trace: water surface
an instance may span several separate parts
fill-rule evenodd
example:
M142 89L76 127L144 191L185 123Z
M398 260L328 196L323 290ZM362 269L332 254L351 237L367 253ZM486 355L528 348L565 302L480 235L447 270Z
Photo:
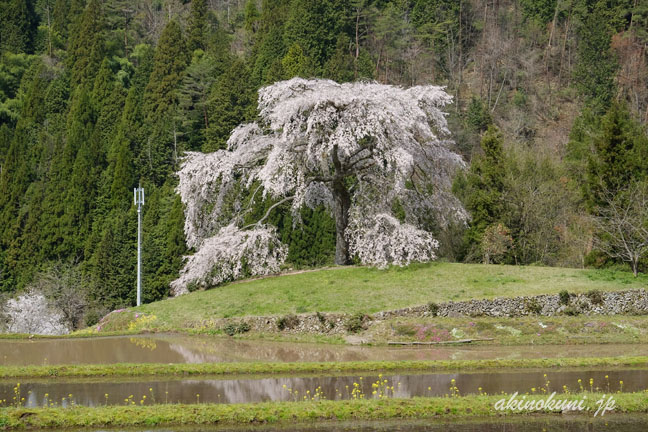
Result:
M265 425L226 427L215 425L191 427L176 426L172 427L146 428L84 429L82 432L113 432L117 431L132 432L318 432L390 432L394 431L407 432L550 432L558 431L573 432L645 432L648 428L648 416L640 415L607 414L604 418L581 415L576 416L542 415L518 418L482 419L460 420L450 421L442 417L423 420L392 420L386 421L340 422L327 421L308 424L286 425L281 427ZM81 432L69 429L57 430L48 429L40 432Z
M483 393L494 394L520 392L550 393L554 391L561 393L566 385L571 392L590 389L590 377L593 381L592 389L607 393L619 391L642 391L648 388L648 370L636 369L620 369L616 370L585 370L551 371L545 372L532 370L516 371L460 373L404 374L384 376L324 376L224 379L98 381L94 380L55 381L37 381L21 382L18 395L15 381L0 381L0 398L12 403L13 397L25 398L24 404L31 407L49 405L68 406L72 404L88 406L163 403L245 403L271 401L295 401L313 397L330 400L351 399L355 393L356 397L375 398L381 393L388 397L407 398L418 396L442 396L457 393L461 395ZM378 381L384 381L379 387L372 386Z
M69 339L42 339L22 340L0 339L0 365L110 364L115 363L191 363L265 361L282 362L325 361L412 360L462 360L567 357L598 357L628 355L648 355L648 344L571 345L502 346L484 344L480 345L406 347L379 347L311 344L288 342L246 341L229 338L162 334L150 335Z

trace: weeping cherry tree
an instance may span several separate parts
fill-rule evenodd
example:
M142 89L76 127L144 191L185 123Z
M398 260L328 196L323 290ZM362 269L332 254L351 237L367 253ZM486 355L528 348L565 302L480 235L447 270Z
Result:
M299 211L304 205L313 208L323 205L330 210L336 225L335 264L346 265L355 257L365 264L381 267L434 260L438 243L427 227L432 214L437 228L455 220L466 221L466 212L449 190L455 170L465 167L461 157L453 152L443 108L452 99L440 86L419 86L406 89L374 83L354 83L338 84L329 80L307 80L296 78L262 88L259 92L259 121L235 128L228 141L227 149L208 154L188 153L179 173L179 191L186 210L185 232L188 245L198 251L188 259L179 278L171 284L176 295L185 292L191 284L210 286L247 275L277 272L287 256L287 247L278 240L275 228L267 223L268 217L277 206L289 203L295 221L299 224ZM269 197L276 201L259 220L244 226L243 219L255 200Z

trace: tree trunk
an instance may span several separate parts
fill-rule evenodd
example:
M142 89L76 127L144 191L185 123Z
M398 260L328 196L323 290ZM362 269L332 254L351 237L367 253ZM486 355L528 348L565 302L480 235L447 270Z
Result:
M334 200L334 214L336 225L336 245L335 264L340 265L346 265L350 263L348 245L345 234L348 223L349 211L351 203L351 196L344 182L344 170L338 154L338 146L334 145L333 150L331 155L333 164L335 171L335 176L332 182L332 189Z
M350 263L348 245L345 235L345 232L348 225L349 210L351 203L351 198L349 192L344 184L342 179L336 179L333 184L334 204L334 214L336 225L336 243L335 264L340 265L346 265Z

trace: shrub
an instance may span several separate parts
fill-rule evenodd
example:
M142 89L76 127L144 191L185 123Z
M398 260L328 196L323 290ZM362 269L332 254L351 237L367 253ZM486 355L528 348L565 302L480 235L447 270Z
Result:
M326 318L323 313L317 312L316 311L316 315L320 323L320 324L325 325L327 322Z
M289 314L282 317L280 317L277 321L277 326L280 331L282 331L286 329L291 329L296 327L299 323L299 319L296 315L290 314Z
M371 317L368 315L360 312L352 316L346 321L345 326L346 330L351 333L356 333L362 330L367 330L367 322L371 320Z
M433 316L437 316L439 309L439 307L437 303L431 302L432 303L428 303L427 307L428 313L429 311L432 315Z
M236 334L241 334L250 331L250 325L244 322L237 325L238 324L231 323L224 327L223 332L229 336L233 336Z
M194 292L200 289L201 288L200 284L196 281L193 281L187 284L187 290L190 292Z
M542 311L542 305L539 303L537 299L533 298L525 301L525 308L528 313L533 314L539 315Z
M592 304L597 305L602 305L603 303L603 296L600 290L591 290L586 293L587 298L588 297Z
M568 316L576 316L580 314L580 310L576 307L572 306L568 306L564 311L563 313Z
M559 292L559 303L564 305L568 305L570 300L570 295L567 290L563 290Z

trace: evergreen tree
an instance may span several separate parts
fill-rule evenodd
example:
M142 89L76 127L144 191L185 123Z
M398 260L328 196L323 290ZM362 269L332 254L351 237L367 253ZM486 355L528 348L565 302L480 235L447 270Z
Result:
M276 69L281 67L281 60L285 54L285 49L283 33L284 31L284 25L288 11L289 2L278 0L262 0L261 15L259 21L259 25L255 35L251 56L253 81L258 84L267 84L275 81L274 77L280 79L284 72L277 73Z
M324 66L323 71L324 76L340 83L353 81L355 77L354 70L354 59L349 52L349 48L351 44L351 39L345 34L343 33L338 36L334 53Z
M600 124L600 130L590 142L591 152L587 160L586 175L586 181L584 185L584 193L588 209L594 213L598 207L605 205L610 195L626 188L632 183L646 178L648 174L648 137L642 130L642 126L633 121L628 110L614 103L602 118Z
M54 32L61 35L64 39L68 39L70 33L74 31L79 19L85 8L86 0L56 0L54 4L52 18L52 26Z
M90 84L94 82L95 76L99 70L105 53L104 42L104 18L100 0L90 0L79 20L69 40L68 55L66 60L69 70L72 83L77 84L81 83Z
M260 14L257 8L257 0L247 0L244 11L244 28L248 34L248 36L252 39L258 30L259 26Z
M143 221L144 238L143 243L143 282L142 297L144 302L159 300L168 296L170 282L177 277L178 272L182 265L182 257L186 252L184 240L184 211L179 197L175 194L172 182L167 182L161 188L149 187L150 193Z
M239 124L252 118L256 110L256 92L251 83L250 75L246 66L241 60L235 60L232 65L217 81L212 88L210 100L208 107L209 117L209 126L207 130L207 139L202 151L209 152L224 148L226 142L232 130Z
M317 68L311 58L306 55L299 44L295 42L289 49L287 53L283 58L281 62L284 75L286 79L297 77L309 78L317 75Z
M157 185L162 185L169 174L173 171L178 159L178 138L180 131L180 125L178 119L178 90L182 82L184 71L188 64L189 57L185 42L179 24L175 21L170 21L164 29L155 52L153 66L143 98L143 107L144 123L141 137L145 139L139 150L139 168L141 176L151 179Z
M179 24L172 19L166 26L160 38L155 54L153 67L144 96L144 107L145 113L151 121L159 120L161 115L167 114L177 103L177 90L183 78L183 73L189 62L190 58Z
M90 295L94 308L98 310L97 315L102 316L111 310L121 307L134 305L136 296L136 265L137 215L132 205L130 211L114 211L106 221L100 242L94 250L92 256L87 262L85 270L91 277Z
M489 126L481 141L481 147L482 153L473 158L469 171L465 177L459 176L453 187L453 192L463 201L466 208L470 213L472 218L469 229L467 230L465 239L468 247L478 248L481 243L483 234L488 227L494 223L499 222L505 209L502 197L504 191L505 163L501 135L495 126Z
M290 11L285 25L284 38L286 46L290 47L296 44L300 46L306 57L311 58L317 67L322 67L335 51L338 35L346 29L347 23L346 18L347 12L347 3L339 0L292 0L290 4Z
M611 50L611 32L606 15L606 6L598 3L591 12L586 15L583 22L579 28L578 61L574 70L575 83L587 102L598 112L603 112L607 109L615 94L615 84L614 79L618 64Z
M0 55L7 52L16 53L32 53L34 49L34 41L38 26L38 20L35 11L35 1L31 0L0 0Z
M207 7L206 0L191 0L191 9L187 34L188 32L188 47L190 52L200 49L205 50L206 48L205 40L207 28Z
M91 216L97 194L99 174L102 168L102 152L97 139L92 139L96 117L90 101L90 94L82 87L77 91L76 100L72 107L68 127L69 132L64 150L65 158L61 161L59 177L64 187L65 193L56 197L64 202L64 209L63 216L59 219L62 237L60 247L56 250L62 257L71 257L82 260L85 239L88 235L92 224Z
M2 273L0 277L0 290L10 291L24 285L29 272L35 265L33 257L22 257L20 240L22 232L26 191L34 179L42 150L37 140L39 125L45 120L44 99L49 82L47 68L41 61L35 61L25 74L20 92L26 92L20 115L6 151L1 157L2 169L0 173L0 246L2 262L0 266Z
M194 55L191 65L187 69L179 90L179 119L184 137L188 141L187 146L191 150L199 149L205 141L206 131L209 125L208 102L212 85L218 76L222 74L223 70L219 70L221 65L208 55Z

